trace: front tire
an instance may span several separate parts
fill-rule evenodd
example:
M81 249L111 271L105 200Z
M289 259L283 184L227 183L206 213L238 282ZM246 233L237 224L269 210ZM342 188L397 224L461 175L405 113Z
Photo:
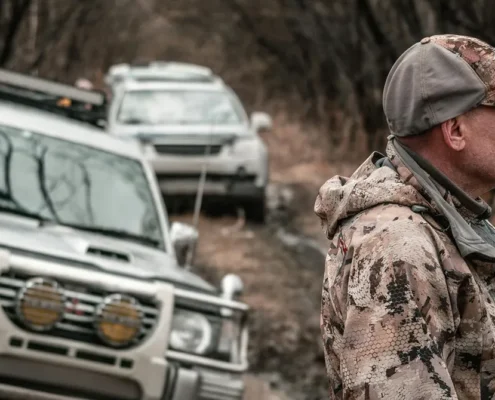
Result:
M264 224L266 221L266 215L267 213L265 197L263 192L263 195L258 198L244 202L244 207L246 218L246 220L259 224Z

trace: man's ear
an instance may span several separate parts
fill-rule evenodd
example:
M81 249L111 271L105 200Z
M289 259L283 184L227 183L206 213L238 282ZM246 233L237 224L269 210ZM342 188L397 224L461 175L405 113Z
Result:
M444 141L448 147L455 151L462 151L465 147L466 143L466 139L463 127L462 127L458 118L453 118L446 121L441 124L441 128Z

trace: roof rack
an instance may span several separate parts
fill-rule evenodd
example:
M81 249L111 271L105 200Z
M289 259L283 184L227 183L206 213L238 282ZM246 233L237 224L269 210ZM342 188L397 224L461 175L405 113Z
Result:
M148 81L177 82L213 82L216 78L213 72L210 68L198 65L178 62L156 61L151 62L128 64L124 63L114 65L110 68L106 77L106 83L110 85L129 79L142 82Z
M4 100L40 109L67 117L76 120L94 125L101 128L103 127L106 119L106 109L107 103L105 93L102 91L80 89L73 86L3 69L0 69L0 100Z

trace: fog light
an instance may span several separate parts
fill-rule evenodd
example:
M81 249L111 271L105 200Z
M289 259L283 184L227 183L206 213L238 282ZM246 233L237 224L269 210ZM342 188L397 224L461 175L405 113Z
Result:
M25 286L18 294L16 305L16 311L19 318L27 328L37 331L46 331L51 329L63 318L65 306L65 298L63 292L57 282L49 280L40 277L28 280Z
M66 108L71 106L72 105L72 101L68 98L61 98L57 101L57 105L61 107L65 107Z
M101 305L96 309L96 325L97 331L101 339L108 344L115 347L120 347L129 345L141 334L143 315L140 304L133 297L118 294L114 294L107 297Z

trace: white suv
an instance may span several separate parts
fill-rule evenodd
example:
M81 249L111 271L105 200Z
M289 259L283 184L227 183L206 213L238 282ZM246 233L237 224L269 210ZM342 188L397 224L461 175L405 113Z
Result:
M245 209L248 219L263 222L265 215L265 191L269 178L267 148L257 133L271 129L272 122L270 116L264 113L255 112L249 118L237 95L217 76L209 68L188 64L165 62L156 62L138 66L123 64L112 66L105 80L112 90L112 99L108 113L107 130L112 134L140 139L144 153L153 166L164 195L177 198L196 195L198 188L198 179L206 166L206 178L204 188L205 197L233 200Z
M137 143L129 143L76 120L80 119L97 124L104 102L101 94L77 89L0 69L0 398L38 399L165 400L241 400L243 396L243 372L247 367L248 333L247 329L248 305L235 300L243 282L234 275L225 276L220 291L180 265L176 256L194 236L177 223L170 225L153 170L145 160Z

